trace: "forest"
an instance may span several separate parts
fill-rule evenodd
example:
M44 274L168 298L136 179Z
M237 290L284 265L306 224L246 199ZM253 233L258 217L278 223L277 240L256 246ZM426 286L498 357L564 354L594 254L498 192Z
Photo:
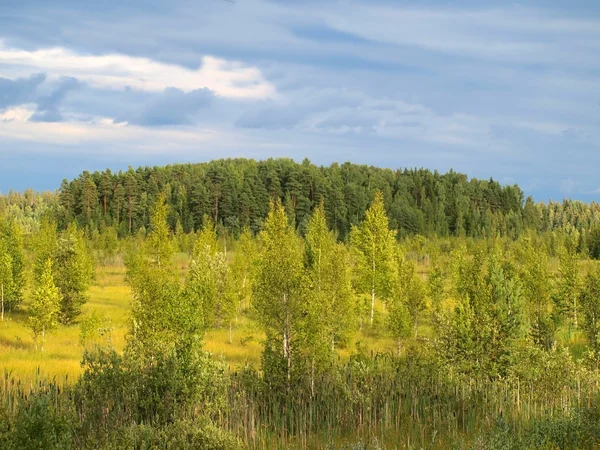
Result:
M322 167L281 158L262 161L239 159L111 172L85 172L53 193L12 192L0 197L0 371L0 447L8 449L167 448L212 449L523 449L592 449L600 447L600 205L575 201L536 203L517 186L476 179L451 171L445 174L422 169L393 170L347 163ZM68 359L76 361L67 372L61 365Z

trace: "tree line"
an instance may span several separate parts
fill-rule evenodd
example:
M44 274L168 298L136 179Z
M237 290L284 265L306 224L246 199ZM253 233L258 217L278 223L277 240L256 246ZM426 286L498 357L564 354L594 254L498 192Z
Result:
M491 237L496 235L516 237L525 230L550 231L570 224L585 234L600 223L599 205L566 200L562 203L534 203L530 197L526 199L518 185L503 186L495 180L478 180L453 171L443 174L423 169L392 170L348 163L317 166L305 159L301 164L288 159L271 159L260 161L245 159L228 159L196 164L171 165L163 167L141 167L113 173L109 170L94 173L84 172L72 181L64 180L59 190L60 220L62 227L73 221L88 232L106 227L114 227L120 236L133 235L141 228L147 229L150 223L149 210L160 192L165 192L169 208L168 219L171 230L180 229L186 233L201 229L205 215L217 226L236 236L246 227L257 233L268 213L269 199L280 199L296 230L305 233L312 211L323 201L328 222L339 240L346 240L352 227L360 222L375 192L382 192L390 222L400 235Z

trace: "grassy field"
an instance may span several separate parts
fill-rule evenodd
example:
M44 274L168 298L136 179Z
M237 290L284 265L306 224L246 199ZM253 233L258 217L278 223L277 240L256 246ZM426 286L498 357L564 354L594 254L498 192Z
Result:
M82 371L81 361L85 348L80 342L81 329L79 324L61 326L48 337L43 351L36 350L31 332L27 326L28 292L19 311L5 314L5 321L0 322L0 373L9 372L9 377L29 382L38 378L55 378L59 382L73 382ZM97 266L95 280L89 291L90 299L83 309L83 319L94 311L109 320L112 328L111 339L115 348L120 351L124 348L132 298L130 289L125 280L125 266L119 261L111 266ZM263 334L256 322L245 315L240 315L234 324L231 344L229 344L229 329L212 329L205 334L205 349L218 358L222 358L233 368L249 363L259 366L262 347ZM373 329L366 327L364 332L358 330L346 347L340 350L340 357L346 360L358 345L367 350L395 352L396 348L394 341L383 332L383 323ZM572 334L562 329L556 337L564 344L569 346L574 356L581 357L585 349L585 343L581 332ZM188 257L182 253L177 255L176 264L182 275L187 271ZM430 336L432 332L430 325L425 322L419 328L419 336ZM582 266L582 275L595 266L588 262ZM424 278L428 269L420 265L419 271ZM451 299L446 299L446 308L451 308L453 303Z
M8 372L10 378L15 378L25 382L31 382L37 378L55 378L59 382L73 382L82 371L81 360L85 348L80 342L81 329L79 324L68 326L61 326L47 337L43 352L36 349L31 332L27 325L28 294L19 311L5 314L5 321L0 322L0 373ZM121 351L124 346L129 317L131 300L131 292L125 280L125 269L121 263L113 266L97 267L95 281L89 292L90 300L84 307L82 318L94 311L110 320L112 331L111 335L112 343L117 350ZM241 314L233 325L232 344L229 344L229 329L214 329L207 332L205 338L205 349L218 358L223 358L232 368L242 366L247 363L260 364L263 334L256 322ZM390 338L371 332L367 333L357 332L346 348L340 351L341 358L347 358L358 343L366 349L394 351L396 347ZM182 261L181 268L185 271L185 265Z

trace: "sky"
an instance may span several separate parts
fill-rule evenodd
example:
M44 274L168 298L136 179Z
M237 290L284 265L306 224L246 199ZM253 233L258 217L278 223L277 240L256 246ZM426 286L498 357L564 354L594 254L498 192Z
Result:
M225 157L309 159L319 165L345 161L393 168L422 167L445 172L452 168L470 176L517 184L537 201L570 199L600 200L600 2L591 0L509 2L505 1L279 0L104 0L98 3L73 0L0 0L0 192L26 189L55 190L63 178L73 178L84 170L123 169L133 166L205 161Z

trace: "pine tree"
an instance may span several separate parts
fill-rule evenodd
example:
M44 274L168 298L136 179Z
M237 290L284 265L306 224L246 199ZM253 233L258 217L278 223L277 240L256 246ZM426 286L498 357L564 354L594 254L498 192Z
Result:
M33 298L29 310L28 325L32 330L36 347L36 350L41 343L41 351L43 351L46 334L54 330L58 324L58 316L60 308L59 303L60 297L58 289L54 282L52 274L52 261L48 258L44 264L40 277L36 281L36 287L33 294Z
M139 188L136 174L131 167L130 167L126 173L124 181L124 187L125 209L127 214L128 226L128 233L132 235L134 221L139 200Z

